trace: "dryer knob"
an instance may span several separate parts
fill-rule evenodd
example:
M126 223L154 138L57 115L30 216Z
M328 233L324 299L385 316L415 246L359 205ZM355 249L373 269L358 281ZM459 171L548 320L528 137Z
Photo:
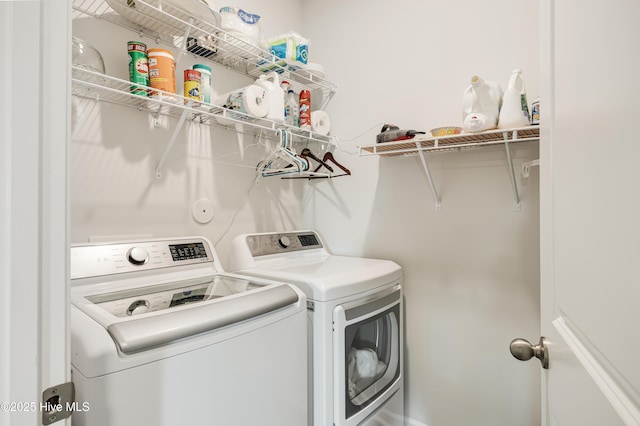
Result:
M287 248L291 243L290 239L286 236L281 236L278 241L279 245L283 248Z
M148 255L147 251L143 248L139 247L134 247L129 250L127 254L127 258L129 262L135 265L142 265L146 263L148 259Z

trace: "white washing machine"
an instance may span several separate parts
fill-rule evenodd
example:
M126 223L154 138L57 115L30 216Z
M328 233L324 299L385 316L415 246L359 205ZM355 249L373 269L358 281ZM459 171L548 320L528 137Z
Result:
M236 237L232 243L229 269L241 274L291 283L303 290L307 296L309 327L309 354L310 368L309 389L310 426L353 426L357 425L380 426L404 425L404 406L402 268L392 261L331 255L317 232L311 230L280 233L247 234Z
M71 249L71 333L72 375L79 409L72 416L73 425L88 426L190 425L277 426L301 426L307 423L307 335L306 300L304 293L287 284L223 273L211 243L205 239L199 237L85 245L74 245Z

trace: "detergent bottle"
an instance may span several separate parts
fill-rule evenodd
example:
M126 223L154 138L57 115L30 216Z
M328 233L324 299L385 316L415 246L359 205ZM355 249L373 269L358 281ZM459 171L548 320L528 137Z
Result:
M468 86L463 95L463 127L466 132L479 132L485 130L492 129L497 126L500 109L502 102L503 91L497 82L487 81L474 74L471 79L471 84Z
M285 108L284 102L285 98L284 92L279 82L278 75L276 72L271 72L266 75L262 75L257 79L255 84L263 88L268 93L269 105L269 110L266 118L276 121L280 123L284 122L285 118L284 114Z
M504 95L503 102L499 117L498 127L502 129L524 127L530 125L530 119L524 81L521 69L514 69L511 75L507 89Z

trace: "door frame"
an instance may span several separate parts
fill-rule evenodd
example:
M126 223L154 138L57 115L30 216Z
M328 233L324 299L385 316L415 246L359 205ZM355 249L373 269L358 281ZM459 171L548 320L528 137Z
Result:
M70 124L70 69L71 1L28 0L0 2L3 35L0 45L6 61L0 66L0 85L3 95L0 104L0 127L3 141L0 150L0 273L2 284L0 288L0 343L7 349L0 352L0 377L7 378L0 386L0 402L11 404L0 408L0 423L20 425L43 424L42 396L43 390L70 381L68 298L68 206L67 152ZM70 424L68 420L56 424Z

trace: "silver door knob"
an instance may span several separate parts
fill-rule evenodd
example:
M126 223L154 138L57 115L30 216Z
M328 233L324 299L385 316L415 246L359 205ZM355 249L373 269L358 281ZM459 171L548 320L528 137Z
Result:
M529 341L520 338L512 340L510 344L510 353L517 359L523 361L529 360L535 356L537 358L541 361L542 368L547 369L549 368L549 355L548 346L545 337L541 337L538 345L532 345Z

